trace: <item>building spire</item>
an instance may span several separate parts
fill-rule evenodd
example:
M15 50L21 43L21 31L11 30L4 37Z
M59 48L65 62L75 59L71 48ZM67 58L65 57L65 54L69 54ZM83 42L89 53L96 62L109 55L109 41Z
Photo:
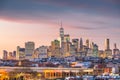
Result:
M114 44L114 48L117 49L117 46L115 42Z
M84 50L83 49L83 42L81 37L80 39L80 51Z
M62 20L60 25L61 27L62 28L63 28L62 24Z

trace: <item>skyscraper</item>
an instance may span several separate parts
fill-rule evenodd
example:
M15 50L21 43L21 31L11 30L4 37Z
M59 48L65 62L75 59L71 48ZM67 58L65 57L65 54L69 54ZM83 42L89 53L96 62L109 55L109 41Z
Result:
M70 35L69 34L65 34L64 37L64 42L70 42Z
M117 46L115 42L114 47L114 49L117 49Z
M95 44L93 46L93 57L98 57L99 56L98 53L98 46L99 45Z
M115 42L113 52L113 56L115 56L119 54L120 54L120 52L118 48L117 47L116 43Z
M64 28L62 26L62 22L61 25L60 32L61 44L61 48L63 46L64 40Z
M83 49L83 42L81 37L80 39L80 51L84 50Z
M64 54L65 52L64 56L70 56L70 50L71 42L64 42Z
M93 49L94 42L91 42L90 45L90 49Z
M48 51L48 47L43 45L44 46L40 46L39 49L38 59L39 58L47 58L48 57L47 53Z
M16 58L16 51L13 51L13 57Z
M57 40L55 40L51 42L51 46L53 50L55 49L59 49L60 47L60 42Z
M21 48L20 46L17 46L17 50L16 59L19 60L24 60L25 58L25 48Z
M89 38L88 40L87 38L86 43L87 48L89 48Z
M79 39L72 39L72 44L74 45L76 53L77 52L79 51Z
M25 45L25 59L32 59L33 57L32 56L34 52L35 46L34 42L26 42Z
M112 50L110 48L110 43L109 39L105 39L105 53L106 57L107 57L111 58L112 56Z
M61 53L63 57L64 51L64 28L62 26L62 22L61 25L60 32L61 44L60 42L61 47L60 45L61 49L60 51Z
M105 39L105 50L109 50L110 48L109 39Z
M8 56L9 60L13 59L13 53L11 52L10 51Z
M8 52L5 50L3 50L3 59L6 60L8 59Z
M60 51L60 42L57 40L55 40L51 42L51 46L52 56L59 57L61 56Z

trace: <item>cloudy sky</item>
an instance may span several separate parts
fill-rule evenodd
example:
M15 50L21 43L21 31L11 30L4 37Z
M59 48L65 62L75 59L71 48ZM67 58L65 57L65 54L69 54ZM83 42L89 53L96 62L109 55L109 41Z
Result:
M79 38L83 37L84 42L87 38L99 45L99 49L104 49L104 42L105 38L110 38L111 46L112 49L114 45L112 44L117 43L119 49L120 47L120 0L0 0L0 38L1 36L0 43L0 54L2 54L2 50L6 50L11 51L16 50L16 46L20 45L18 46L24 47L24 43L28 41L33 41L36 43L36 47L40 46L41 45L50 45L51 41L58 38L59 36L59 31L61 20L66 34L70 34L71 38Z

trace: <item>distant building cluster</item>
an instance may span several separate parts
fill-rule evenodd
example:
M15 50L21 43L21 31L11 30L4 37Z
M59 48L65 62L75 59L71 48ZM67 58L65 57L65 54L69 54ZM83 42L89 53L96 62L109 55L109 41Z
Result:
M8 50L3 50L3 59L6 60L16 60L16 51L10 52L6 51Z
M41 58L46 58L51 57L62 58L71 56L88 57L90 56L93 57L110 58L120 58L120 52L118 48L117 47L116 43L114 44L114 48L112 51L110 48L110 41L109 39L105 39L105 50L99 50L99 46L93 42L90 42L88 38L86 41L86 43L84 46L82 38L78 39L72 39L71 41L70 36L69 34L65 34L64 31L64 29L61 24L60 33L59 31L60 39L61 40L54 39L56 40L51 41L51 45L49 46L45 46L43 45L35 49L35 43L31 41L25 43L25 47L23 48L22 48L19 46L17 46L17 50L12 52L8 52L5 50L3 50L3 59L6 60L23 60L28 59L26 60Z

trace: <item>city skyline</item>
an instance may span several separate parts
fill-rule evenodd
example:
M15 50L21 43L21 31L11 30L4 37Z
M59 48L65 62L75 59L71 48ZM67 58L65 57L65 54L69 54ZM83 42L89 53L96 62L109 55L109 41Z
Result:
M0 34L1 38L0 45L0 53L2 54L4 49L5 50L11 51L16 50L16 47L19 46L24 47L24 43L28 41L33 41L35 42L35 46L38 47L42 45L50 45L51 41L58 38L59 37L59 33L60 23L62 20L65 31L65 33L66 33L70 34L71 38L76 38L80 39L82 36L84 43L86 39L89 39L99 45L99 49L105 49L105 47L104 43L106 38L110 38L110 48L113 49L114 43L117 43L117 47L120 48L120 35L119 37L120 31L120 22L119 24L120 18L120 4L119 0L103 0L97 1L93 0L93 3L92 1L76 0L72 1L66 0L67 1L61 0L62 1L55 0L57 1L51 0L52 1L44 0L34 0L36 1L30 0L22 0L18 1L14 0L8 1L10 0L3 1L5 0L1 0L0 3Z

